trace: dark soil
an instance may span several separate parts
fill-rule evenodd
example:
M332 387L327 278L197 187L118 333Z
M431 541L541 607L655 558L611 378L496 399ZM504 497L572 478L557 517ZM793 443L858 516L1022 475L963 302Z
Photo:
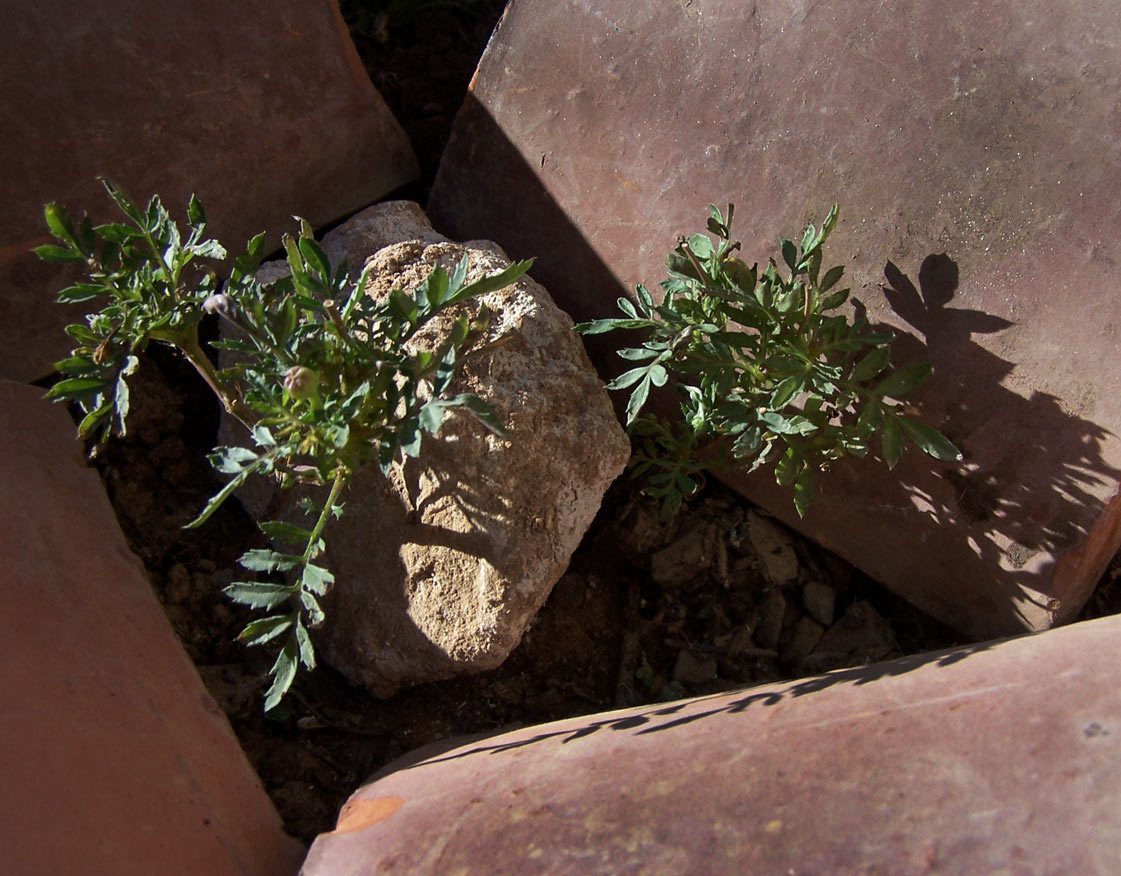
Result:
M220 485L204 456L214 445L219 410L186 363L157 349L135 379L129 437L109 446L98 464L127 538L146 566L167 613L215 699L221 704L292 834L306 841L332 826L342 802L374 771L418 746L446 738L595 712L623 705L707 693L956 644L961 639L811 543L792 536L786 547L797 559L797 575L779 587L765 578L759 554L746 536L749 508L742 500L712 485L669 527L659 528L627 480L617 482L571 563L521 644L501 668L479 676L409 689L388 700L376 700L326 667L300 678L283 706L267 717L260 711L270 655L263 649L245 649L233 641L248 616L221 595L239 555L261 537L236 501L227 503L201 530L181 529ZM407 195L423 202L458 105L503 3L491 0L470 5L470 12L426 11L382 26L375 4L344 3L373 80L409 134L420 156L423 178ZM824 586L836 596L836 628L848 622L846 645L806 654L797 636L813 628L804 609L806 586ZM1120 606L1113 570L1088 606L1087 617L1112 612ZM651 557L678 562L672 582L655 585ZM689 556L688 545L700 531L724 559ZM755 629L758 639L778 599L779 609L766 647L746 635Z

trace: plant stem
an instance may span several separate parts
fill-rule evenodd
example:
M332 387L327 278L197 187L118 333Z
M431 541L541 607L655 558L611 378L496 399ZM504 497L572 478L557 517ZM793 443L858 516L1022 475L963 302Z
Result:
M222 383L209 359L199 344L196 331L193 326L188 336L179 339L176 344L195 369L222 403L226 411L235 417L251 432L259 418L240 398L231 394Z
M350 476L350 471L346 468L341 466L336 470L329 495L312 530L301 562L305 565L313 558L315 547L335 505Z
M333 299L325 299L323 303L324 308L339 338L345 343L350 344L354 342L337 308L336 303Z

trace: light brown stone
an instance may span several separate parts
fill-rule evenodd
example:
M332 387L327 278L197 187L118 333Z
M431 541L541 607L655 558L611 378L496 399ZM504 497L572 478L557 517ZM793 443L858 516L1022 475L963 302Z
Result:
M673 588L685 585L710 569L715 562L718 536L716 526L709 522L703 522L680 534L673 542L650 555L650 575L653 582L660 587Z
M794 550L793 537L786 527L755 511L749 511L748 516L748 537L764 577L773 586L782 586L794 580L799 573L800 565Z
M328 620L315 636L328 663L380 696L390 696L403 686L494 668L508 656L561 575L599 508L605 491L627 462L631 448L567 315L557 308L544 288L526 275L514 285L476 299L492 313L478 351L463 359L456 392L473 392L489 403L508 432L504 439L487 432L474 418L451 409L437 438L426 437L419 457L394 466L387 479L374 464L355 474L344 497L346 513L327 531L327 561L337 581L325 605ZM394 288L413 290L440 264L450 273L465 253L470 257L469 281L500 271L510 262L495 245L481 240L457 245L434 233L417 204L396 201L366 209L327 236L323 246L335 261L345 257L355 270L372 265L368 294L381 297ZM416 336L418 346L436 345L454 316L440 317ZM289 514L293 495L279 496L276 513ZM249 503L254 515L267 513L260 496Z
M873 319L907 335L897 348L895 364L926 358L935 364L933 380L912 399L926 422L943 430L966 454L961 467L935 463L914 451L892 473L875 460L846 462L819 479L820 497L799 522L788 491L774 488L768 471L732 481L738 489L938 618L975 638L1052 625L1074 617L1121 540L1121 499L1116 498L1121 459L1121 386L1117 334L1121 321L1121 241L1116 232L1121 155L1116 96L1121 89L1121 19L1112 0L881 3L705 0L683 3L622 2L611 5L521 0L509 8L484 56L427 206L438 227L455 236L488 236L515 255L541 254L537 273L563 307L580 319L611 315L615 296L642 281L654 289L677 235L703 229L707 203L737 203L735 230L749 262L776 254L778 237L794 235L840 200L841 222L826 249L826 262L846 264L848 282ZM621 371L604 338L591 338L599 363Z
M41 214L45 202L60 201L77 217L86 210L99 222L120 220L119 214L94 177L107 175L142 203L156 193L182 223L189 194L195 192L207 209L212 232L232 251L264 229L275 247L297 213L318 227L359 209L415 178L418 168L410 145L363 69L334 0L257 0L235 4L209 0L148 3L96 0L76 4L54 0L33 4L2 0L0 10L6 24L0 36L0 81L4 89L5 124L0 127L0 181L5 193L0 231L0 375L23 380L41 377L70 350L61 327L86 313L78 306L65 310L54 303L54 292L74 281L75 275L38 262L28 249L51 241Z
M787 603L781 591L777 589L771 589L762 603L752 612L752 617L755 621L753 633L754 639L763 649L776 649L782 632L784 619L788 609Z
M0 768L0 844L5 874L89 874L195 876L282 876L298 869L303 847L283 833L279 817L249 765L223 715L203 685L160 608L137 558L128 551L96 473L84 465L72 423L64 409L42 400L41 389L0 380L0 435L6 459L0 474L0 539L3 543L4 575L0 595Z

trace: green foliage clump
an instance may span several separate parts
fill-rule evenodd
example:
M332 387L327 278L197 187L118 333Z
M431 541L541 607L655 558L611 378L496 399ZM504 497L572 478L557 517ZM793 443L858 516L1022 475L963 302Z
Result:
M617 300L624 317L593 320L575 327L586 336L618 330L644 330L648 334L641 346L618 350L620 357L637 364L614 379L607 389L631 389L625 419L636 445L631 464L633 474L646 477L646 490L670 516L700 486L702 470L718 468L752 471L772 461L777 483L793 488L796 511L803 516L814 495L816 474L844 455L866 456L878 434L881 457L893 468L901 457L905 437L936 460L957 461L962 455L940 432L909 415L900 400L930 375L931 363L916 362L894 370L890 365L891 333L870 331L863 315L852 321L839 309L848 300L849 290L839 288L843 265L822 271L822 246L837 223L838 209L835 204L818 229L811 223L800 241L781 240L782 265L771 259L763 271L734 255L741 245L730 237L734 207L729 204L726 217L712 205L706 233L680 239L668 259L668 278L661 285L665 295L657 305L645 286L637 286L637 301ZM671 421L643 412L652 388L664 386L672 376L681 395L681 419Z
M229 413L244 425L253 446L217 447L209 458L217 470L232 477L188 526L200 527L237 488L253 475L273 476L284 487L315 485L327 491L323 503L301 502L310 519L306 527L283 521L260 521L260 530L282 549L251 549L238 560L246 570L271 574L272 580L234 581L224 592L235 601L267 613L247 625L238 638L253 646L283 638L264 708L273 709L290 687L299 665L313 669L316 655L308 632L325 618L320 602L335 581L321 559L326 547L323 535L330 518L342 513L342 493L352 474L372 460L385 471L395 460L418 455L424 433L437 434L448 409L460 408L500 435L503 427L486 403L476 395L451 391L459 362L471 352L489 317L484 307L476 318L459 315L437 349L418 349L410 343L435 316L468 299L513 284L532 264L520 263L468 284L466 256L451 275L438 267L412 293L396 289L379 302L366 295L367 271L353 283L346 265L333 266L302 219L298 236L282 237L291 275L267 284L254 276L266 251L264 233L255 236L229 266L225 283L208 263L227 261L226 249L205 235L207 216L193 195L188 204L188 233L184 236L157 196L143 210L112 182L102 181L127 221L94 226L87 216L76 225L57 203L45 207L46 224L59 243L38 247L37 254L49 263L82 263L87 277L58 293L60 303L98 303L85 322L65 329L76 344L70 356L55 365L63 378L48 391L48 398L78 404L83 414L78 433L100 444L114 434L125 435L129 403L128 378L138 369L140 355L153 340L177 348L200 374ZM231 365L218 370L200 344L199 327L206 314L217 314L235 329L228 338L213 345L230 353Z

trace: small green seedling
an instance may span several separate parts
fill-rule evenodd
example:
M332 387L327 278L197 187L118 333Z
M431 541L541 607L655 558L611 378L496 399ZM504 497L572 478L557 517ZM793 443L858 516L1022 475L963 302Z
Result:
M909 415L900 400L931 374L931 363L917 361L896 370L890 367L891 333L869 331L863 315L852 321L837 310L848 300L849 290L836 288L843 274L842 265L821 272L823 244L837 223L838 209L835 204L818 229L811 223L799 243L781 240L782 265L772 259L762 272L734 255L741 245L729 236L734 208L729 204L726 217L712 205L706 233L680 239L668 259L669 278L660 284L666 295L657 305L645 286L637 286L637 302L621 297L617 304L625 316L584 322L575 328L586 336L618 330L644 330L649 334L641 346L618 350L621 357L637 364L607 384L610 390L631 389L625 420L637 446L630 464L634 475L646 477L646 489L670 516L699 488L703 469L753 470L773 461L776 482L793 488L795 509L803 516L815 494L815 475L844 455L866 456L877 433L881 456L891 469L900 460L905 438L939 461L959 461L962 455L940 432ZM670 421L642 412L652 388L664 386L672 376L681 395L681 420Z
M503 425L477 395L452 392L458 365L471 351L487 321L485 308L473 319L461 314L437 349L416 349L410 342L436 315L472 297L510 285L530 268L528 261L468 284L466 256L451 275L438 267L412 293L395 289L381 302L366 295L368 271L353 282L346 265L333 266L302 219L298 236L282 237L291 275L270 284L254 277L265 251L265 234L256 235L228 267L228 280L221 282L213 265L228 260L225 248L205 236L206 216L200 201L191 196L185 237L156 196L142 210L114 183L101 181L127 221L94 226L87 216L75 225L61 205L45 207L47 225L58 242L35 250L46 262L83 264L87 277L59 293L60 303L95 302L100 308L66 330L76 344L70 356L55 365L63 378L48 391L48 398L78 404L83 414L78 433L100 444L114 434L125 435L129 403L128 378L137 370L140 355L153 340L176 347L200 374L228 412L245 426L250 446L218 447L209 457L214 467L231 478L188 526L199 527L251 475L271 476L283 486L319 485L326 493L323 503L303 502L311 521L306 527L279 520L257 524L278 548L248 550L238 561L248 571L270 574L272 580L236 581L224 590L233 601L267 612L244 629L239 638L252 646L283 639L264 706L273 709L291 685L299 665L313 669L316 655L308 632L325 618L319 601L333 585L333 575L322 562L328 521L341 513L343 492L353 473L372 460L386 471L395 460L418 455L424 433L437 434L448 409L460 408L500 435ZM206 314L217 314L235 330L214 346L231 354L232 365L218 370L200 344L199 326Z

